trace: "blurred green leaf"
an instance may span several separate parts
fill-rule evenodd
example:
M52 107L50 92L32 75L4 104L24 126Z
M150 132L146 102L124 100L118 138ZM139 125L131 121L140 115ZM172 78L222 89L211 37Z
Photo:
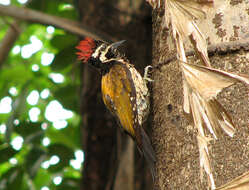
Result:
M0 182L0 190L12 190L21 189L23 176L23 170L18 166L10 169L1 177Z
M42 139L44 135L44 130L41 129L41 123L35 123L23 121L21 122L20 122L18 126L15 127L15 132L16 132L21 135L24 139L24 141L25 143L40 144Z
M40 168L37 173L37 174L34 179L34 183L36 187L36 189L41 189L41 187L46 186L48 186L51 181L52 178L50 172L49 174L48 170L41 168Z
M73 9L74 10L63 10L59 9L60 6L58 5L62 5L66 3L73 3L73 1L69 1L53 0L42 0L44 1L36 0L32 0L31 3L29 3L28 7L41 11L46 12L46 13L58 16L63 17L70 19L76 19L77 12Z
M28 3L27 7L37 10L41 10L44 9L45 5L45 2L43 1L37 0L34 0L30 1L30 3Z
M26 157L26 160L25 165L28 173L31 178L34 178L37 172L40 167L41 163L47 158L47 156L46 152L39 148L35 147L33 147L31 151L30 151Z
M0 163L6 162L7 161L11 158L17 153L19 152L17 151L10 146L6 144L3 145L1 145L0 148Z
M12 104L12 110L11 114L6 123L7 129L6 133L5 134L6 141L9 142L10 140L11 135L13 131L14 125L14 120L23 113L26 106L26 97L28 92L29 80L23 85L23 88L20 94L14 101Z
M63 179L62 183L58 186L57 190L66 190L64 189L69 190L78 190L79 188L78 189L79 185L79 181L80 183L79 179L69 178L63 178Z
M81 170L75 170L71 165L65 169L64 172L64 178L68 178L79 179L81 178Z
M14 85L16 83L22 83L22 84L26 83L26 81L32 78L32 74L30 70L29 71L25 65L20 63L14 67L9 67L5 69L1 69L0 72L0 79L1 81L5 81Z
M45 76L37 77L39 76L37 76L35 81L31 81L33 82L31 84L34 89L41 91L46 88L51 88L53 84L50 79L49 79L47 75Z
M69 161L74 158L74 154L73 150L62 144L52 144L48 146L48 152L51 156L56 155L60 158L60 159L59 163L56 164L49 167L49 171L56 172L57 172L61 170L65 167L69 165Z
M62 129L59 131L53 128L49 128L46 132L47 135L51 141L52 142L58 144L62 144L72 149L76 149L80 147L80 130L78 126L76 127L74 127L69 124L70 125L63 129Z
M17 126L15 129L15 131L25 138L33 133L35 133L42 130L41 127L41 123L34 123L26 121L21 121Z
M9 170L12 166L13 165L8 162L4 162L6 163L1 163L0 166L0 175L1 176ZM1 181L1 177L0 177L0 181Z
M55 55L55 57L51 65L51 67L53 71L58 72L64 69L71 64L75 62L76 58L76 55L75 44L70 46L66 48L65 48Z
M78 86L71 84L70 84L63 87L57 89L54 93L54 95L55 99L59 100L63 105L66 109L72 110L78 112L79 110L79 103L77 99L75 98L77 95L77 90Z
M71 44L76 44L78 40L79 39L75 38L77 37L70 34L66 34L62 35L63 34L59 35L56 35L52 38L50 42L52 46L58 49L58 50L62 50L68 47L70 47L73 45Z

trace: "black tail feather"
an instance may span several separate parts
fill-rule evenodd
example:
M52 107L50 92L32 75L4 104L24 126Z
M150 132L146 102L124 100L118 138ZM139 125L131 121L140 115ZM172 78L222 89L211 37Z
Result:
M155 168L156 158L154 150L151 144L151 142L149 138L142 127L141 128L141 147L143 155L144 156L147 163L150 169L153 180L154 183L155 175Z

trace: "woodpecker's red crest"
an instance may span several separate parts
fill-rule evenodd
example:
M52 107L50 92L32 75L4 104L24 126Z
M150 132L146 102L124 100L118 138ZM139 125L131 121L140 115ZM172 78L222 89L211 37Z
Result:
M80 42L78 46L76 46L76 49L81 50L75 54L79 55L78 56L78 59L81 60L83 60L83 62L87 62L93 53L95 49L96 45L95 41L92 39L88 37L85 38L85 39Z

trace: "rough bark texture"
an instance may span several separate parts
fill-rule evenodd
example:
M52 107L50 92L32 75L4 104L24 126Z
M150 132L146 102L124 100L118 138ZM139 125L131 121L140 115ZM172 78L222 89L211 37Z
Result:
M199 162L199 155L196 138L196 129L190 126L192 119L183 112L182 76L179 68L179 64L174 60L165 64L157 65L176 53L171 34L168 29L163 27L163 10L155 10L153 14L153 66L157 68L154 71L153 96L153 115L154 113L153 138L158 158L158 174L156 182L158 189L162 190L169 189L208 189L207 177L202 183L200 179ZM216 141L212 141L209 148L214 177L217 187L222 185L245 172L249 170L249 150L248 146L249 138L249 87L242 84L235 84L222 92L218 97L218 99L231 116L237 128L235 136L231 138L226 135ZM249 1L232 1L216 0L216 8L213 12L209 12L207 18L200 25L203 32L207 37L209 45L214 46L222 42L241 41L248 39L249 29L248 25L249 15L248 13ZM210 57L212 66L218 68L239 73L249 74L249 53L242 48L240 50L231 48L227 48L222 54L214 53ZM192 56L190 62L198 62L196 57ZM191 45L187 45L188 50Z
M84 167L82 173L82 190L104 190L115 189L114 184L123 188L118 190L126 189L125 185L120 185L122 179L116 179L120 174L122 168L118 167L118 161L125 163L120 167L127 167L136 172L132 174L135 180L133 180L129 177L124 183L132 183L136 190L140 189L147 190L151 189L151 178L148 170L144 166L144 161L135 149L136 161L128 161L134 158L133 154L129 153L130 156L125 156L126 161L122 160L122 156L121 146L117 145L120 141L116 136L117 123L114 121L113 117L106 109L102 103L100 89L100 78L99 74L86 66L83 67L82 74L82 91L81 100L83 120L82 126L83 130L83 149L85 153L85 158ZM129 51L125 51L127 56L140 72L145 65L151 64L151 11L148 5L146 6L144 1L128 1L130 0L114 1L96 0L86 1L80 0L78 6L82 23L98 30L103 31L118 40L126 39L125 48ZM124 149L123 153L130 150ZM129 186L132 184L125 184ZM119 172L118 176L115 175ZM135 163L135 169L133 165ZM117 152L119 153L117 157Z

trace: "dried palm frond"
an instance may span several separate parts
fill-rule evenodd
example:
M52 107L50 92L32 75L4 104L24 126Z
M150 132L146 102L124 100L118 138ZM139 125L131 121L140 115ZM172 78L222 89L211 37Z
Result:
M216 189L219 190L248 190L249 188L249 171L247 172L246 172L240 176L229 182L223 186Z
M187 113L190 113L190 107L194 119L197 111L200 116L201 120L193 120L197 128L200 129L200 126L206 126L213 135L216 140L221 132L221 127L228 135L232 137L235 131L233 122L230 117L220 103L215 99L218 93L222 91L225 88L237 82L243 82L249 85L249 76L243 76L208 67L191 64L182 62L181 67L183 71L184 79L184 86L186 98L186 105L184 105L184 108ZM204 133L201 134L205 135Z
M181 65L183 71L184 81L183 83L184 87L184 95L185 101L184 108L185 112L192 114L194 121L194 125L198 130L198 134L197 138L199 150L200 158L200 163L201 179L203 176L203 168L208 175L211 188L215 190L215 185L211 171L210 162L207 145L211 138L207 138L205 132L204 127L206 127L216 140L221 134L221 128L225 132L231 137L233 136L235 131L235 127L230 117L226 111L222 106L216 99L217 94L227 87L237 82L243 82L249 85L249 76L243 76L208 67L191 64L186 63L182 62Z
M196 52L199 56L204 65L210 66L209 60L207 52L207 46L205 36L204 36L196 23L196 20L205 18L205 11L212 6L213 1L207 0L198 1L194 0L165 0L165 23L167 27L172 29L173 36L177 44L185 43L186 40L189 39L193 45ZM178 46L182 48L177 50L179 56L181 51L185 51L183 46Z

